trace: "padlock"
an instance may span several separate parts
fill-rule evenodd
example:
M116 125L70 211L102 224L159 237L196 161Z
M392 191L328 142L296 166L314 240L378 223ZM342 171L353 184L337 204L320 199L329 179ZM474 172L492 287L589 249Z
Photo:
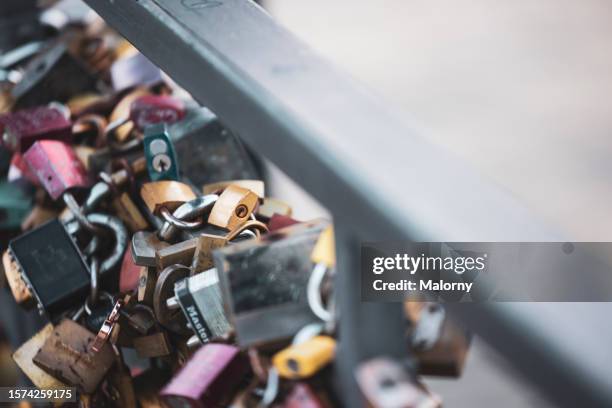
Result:
M37 300L40 310L52 316L76 304L82 304L86 294L90 287L90 271L75 243L59 220L55 219L10 241L9 246L11 255L19 267L19 271L31 292Z
M143 96L150 95L150 91L146 88L142 87L137 87L124 96L116 105L109 116L109 125L113 123L113 127L108 132L110 136L112 131L112 136L118 143L124 143L134 128L134 123L128 120L130 116L130 107L134 101Z
M471 337L469 333L456 323L449 319L444 310L442 305L431 302L420 302L406 301L405 306L408 311L407 315L411 322L412 329L410 335L411 348L418 362L419 373L423 375L431 375L457 377L461 374L469 348Z
M2 130L2 141L5 146L13 151L25 152L35 142L42 139L49 140L57 140L69 143L72 137L72 123L58 109L51 107L41 106L33 108L20 110L9 114L0 115L0 130Z
M313 375L330 362L332 361L335 355L336 343L332 337L319 335L299 344L290 346L274 355L272 361L280 376L290 379L301 379L309 377Z
M155 313L157 319L161 325L174 332L183 335L187 335L191 334L190 330L187 328L185 319L182 312L174 308L169 308L166 300L174 295L174 284L189 276L190 268L186 266L177 264L169 266L159 273L156 283L153 298L153 306Z
M20 227L23 220L27 215L32 207L32 197L28 196L24 190L15 183L5 182L0 181L0 229L5 230L15 229Z
M199 235L193 256L193 260L191 266L192 274L205 271L213 267L214 265L212 256L212 252L217 249L224 247L228 241L226 237L203 233Z
M130 247L125 252L122 262L119 275L119 291L123 293L131 292L139 287L139 281L142 269L144 269L147 267L136 265L134 262Z
M128 50L123 52L121 57L114 61L110 69L113 89L118 92L136 86L147 85L151 85L162 82L161 70L153 64L143 55L132 47Z
M233 230L246 221L256 208L258 201L258 196L250 190L234 185L230 185L224 189L212 209L208 219L208 223L215 226L229 230Z
M143 230L148 228L148 223L130 196L127 192L123 192L113 199L111 205L113 210L116 214L126 225L132 233Z
M160 392L161 399L171 408L186 407L200 408L218 406L223 406L227 399L238 386L248 372L248 362L237 347L231 345L210 343L201 347L167 385Z
M291 389L287 396L282 403L282 408L325 408L330 406L323 402L321 398L312 390L311 386L306 383L296 383Z
M213 268L177 282L174 286L174 297L168 299L166 302L168 308L173 309L180 308L188 322L190 327L197 336L200 342L204 344L212 340L226 337L231 330L231 326L226 318L216 269Z
M35 356L32 361L46 372L56 377L61 381L73 386L85 393L93 393L115 361L115 355L111 346L107 343L98 353L89 350L96 336L72 320L63 319L54 329Z
M60 141L46 140L42 140L34 143L23 156L26 162L32 171L38 178L40 182L53 200L55 200L70 190L86 188L90 186L90 180L84 167L70 146Z
M51 336L54 330L53 325L49 323L41 330L25 343L18 348L12 356L15 362L35 386L42 389L57 389L66 388L67 386L59 380L46 372L33 363L33 359L41 348Z
M157 124L170 124L181 120L185 115L185 107L183 102L176 98L165 95L143 95L134 100L131 104L129 117L136 128L142 131L149 126Z
M14 298L17 304L19 304L25 307L33 306L35 303L31 292L20 274L18 265L16 263L12 258L8 250L5 250L2 256L2 263L6 280Z
M228 319L235 327L238 344L242 347L291 338L302 328L311 323L319 322L318 318L313 314L308 304L306 289L312 268L310 256L319 235L329 224L326 220L316 220L295 225L262 236L259 240L248 240L213 251L213 259L220 281Z
M153 298L154 294L157 275L156 269L151 267L144 267L140 272L138 285L137 296L138 301L148 305L153 305Z
M30 61L25 68L22 79L11 91L12 97L15 101L15 109L20 109L44 105L50 101L66 102L72 96L86 92L95 91L97 80L80 61L71 55L65 41L58 40L35 58Z
M34 186L37 187L41 186L40 182L38 178L25 161L22 154L18 153L14 153L11 159L7 176L7 180L10 182L15 182L24 179Z
M188 180L197 186L229 180L253 179L258 180L262 179L261 173L239 139L219 122L215 116L206 108L196 107L190 107L183 119L168 126L169 134L173 141L174 146L181 168L182 177Z
M203 195L218 193L222 192L227 186L233 185L250 190L256 194L260 200L264 199L265 195L265 183L260 180L231 180L227 181L224 181L206 184L202 187Z
M131 253L135 264L140 266L155 267L156 265L156 253L157 251L170 246L170 244L164 241L160 241L156 234L148 231L140 231L135 233L132 237Z
M186 241L182 241L176 244L156 250L156 266L160 271L171 265L179 264L190 267L193 261L195 251L198 244L198 239L193 239Z
M257 216L266 220L270 219L276 214L287 217L291 217L292 213L292 208L285 202L281 200L269 197L265 197L262 204L258 208L257 212Z
M170 211L174 211L182 204L197 197L189 185L176 181L158 181L143 184L140 191L141 197L149 211L153 214L157 215L162 206Z
M437 396L428 392L425 387L412 380L402 365L386 357L378 357L362 362L355 371L355 377L364 396L372 408L436 408L441 407L441 401Z
M147 166L149 177L151 181L170 180L179 180L179 164L171 141L168 135L166 123L154 125L149 126L145 129L144 140L144 144L145 156L147 160Z

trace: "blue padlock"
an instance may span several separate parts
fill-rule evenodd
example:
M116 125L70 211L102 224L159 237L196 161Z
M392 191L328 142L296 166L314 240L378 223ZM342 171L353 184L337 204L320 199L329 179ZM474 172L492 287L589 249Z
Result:
M144 133L144 147L148 173L151 181L170 180L179 180L179 170L177 157L168 132L166 124L162 123L146 127Z

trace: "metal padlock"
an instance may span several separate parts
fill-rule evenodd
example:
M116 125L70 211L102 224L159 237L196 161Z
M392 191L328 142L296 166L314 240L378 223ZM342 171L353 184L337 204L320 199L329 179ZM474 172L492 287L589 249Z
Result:
M156 282L153 297L153 306L156 317L160 324L170 330L178 334L187 335L191 334L190 330L187 328L185 319L181 311L174 308L169 308L166 300L174 295L174 284L189 276L190 268L186 266L177 264L169 266L160 272Z
M15 101L15 109L20 109L44 105L50 101L66 102L72 96L90 91L95 91L97 80L80 61L71 55L66 42L59 40L29 62L25 68L22 79L11 91L12 97Z
M65 142L70 142L72 137L72 123L57 108L42 106L33 108L20 110L9 114L0 115L0 127L4 146L13 151L25 152L34 142L44 139L49 140L57 140Z
M204 195L218 193L222 192L225 188L231 185L235 185L252 191L258 196L260 200L265 198L265 183L261 180L229 180L227 181L222 181L213 183L205 184L202 189Z
M213 258L219 277L228 318L235 326L237 341L240 346L250 346L292 337L302 328L311 323L320 322L308 305L306 289L312 269L310 255L320 234L329 224L326 220L316 220L285 228L262 236L259 240L248 240L213 251Z
M168 135L166 123L148 126L145 130L144 141L145 156L147 159L147 165L149 177L151 181L168 180L179 180L179 164L171 141Z
M170 244L164 241L159 240L156 234L148 231L140 231L135 233L132 237L131 253L135 264L140 266L155 267L156 265L156 255L157 251L170 246Z
M330 362L332 361L335 355L336 343L332 337L319 335L299 344L291 346L279 352L273 356L272 361L280 376L290 379L301 379L309 377L313 375Z
M172 380L161 390L160 395L165 403L172 408L187 407L200 408L218 406L223 406L223 404L242 381L248 371L248 362L237 347L231 345L210 343L203 346L199 349Z
M90 348L96 336L72 320L64 319L54 328L52 333L47 339L33 359L34 363L46 372L56 377L61 381L78 388L82 393L93 393L115 361L115 355L110 345L106 344L99 352L92 352Z
M262 179L261 173L239 139L219 122L216 118L207 108L191 107L187 111L185 116L182 120L168 126L169 134L173 141L174 146L181 168L182 177L190 181L197 186L229 180L253 179L258 180Z
M265 197L262 204L258 208L257 212L257 216L266 220L270 219L276 214L287 217L292 217L292 208L290 205L283 201L275 198Z
M410 309L409 318L413 324L410 336L411 347L418 362L419 373L423 375L432 375L458 377L462 371L469 348L471 336L466 330L448 318L442 305L431 302L409 302L404 303Z
M231 326L225 315L217 272L214 268L177 282L174 286L174 296L166 301L168 309L176 309L180 307L191 328L198 338L199 341L204 344L209 342L214 339L225 338L231 330Z
M362 392L366 399L373 408L436 408L441 407L441 400L435 395L431 394L421 385L412 380L402 365L386 357L379 357L360 363L355 372L355 376Z
M91 183L87 173L83 165L69 145L59 141L47 140L43 140L34 143L24 155L24 159L30 168L36 175L41 183L53 200L57 199L69 190L89 187Z
M212 209L208 219L208 223L215 226L229 230L233 230L249 219L258 204L258 196L250 190L234 185L229 185L222 192Z
M179 264L190 267L193 261L195 251L198 244L198 239L190 239L192 240L183 241L173 245L163 248L157 250L155 257L157 267L160 271L171 265Z
M153 214L157 215L162 207L166 208L170 211L175 211L182 203L193 200L197 197L189 185L176 181L158 181L143 184L140 191L141 197L149 211Z
M82 302L90 286L90 271L75 243L59 220L54 219L41 226L22 235L10 241L9 248L11 255L18 265L20 273L32 293L37 301L40 310L52 316Z
M46 372L33 363L33 359L41 348L51 336L54 330L53 325L49 323L41 330L25 343L18 348L12 356L15 362L35 386L42 389L55 389L66 388L67 386L59 380Z

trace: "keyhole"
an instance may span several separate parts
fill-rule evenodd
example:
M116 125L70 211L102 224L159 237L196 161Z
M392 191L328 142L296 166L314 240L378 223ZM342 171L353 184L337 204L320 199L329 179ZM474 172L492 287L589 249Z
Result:
M248 209L246 205L242 204L237 207L235 211L236 216L240 218L244 218L247 214L248 213Z

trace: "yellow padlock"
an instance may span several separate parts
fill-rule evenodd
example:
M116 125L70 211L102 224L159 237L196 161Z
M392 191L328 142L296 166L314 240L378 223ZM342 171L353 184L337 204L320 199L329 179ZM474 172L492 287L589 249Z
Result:
M229 185L220 195L217 201L211 211L208 219L208 223L215 226L232 231L248 220L250 216L256 208L259 199L256 193L248 189L235 185Z
M314 337L309 340L299 344L290 346L274 355L272 359L273 364L281 377L291 379L298 379L310 377L334 359L336 346L336 342L332 337L320 335Z
M157 215L161 207L165 207L171 212L187 201L191 201L197 197L189 185L176 181L158 181L143 184L140 191L141 197L148 209L151 213Z
M315 264L324 264L328 268L333 268L335 264L335 244L333 226L330 225L321 233L311 254L311 261Z

